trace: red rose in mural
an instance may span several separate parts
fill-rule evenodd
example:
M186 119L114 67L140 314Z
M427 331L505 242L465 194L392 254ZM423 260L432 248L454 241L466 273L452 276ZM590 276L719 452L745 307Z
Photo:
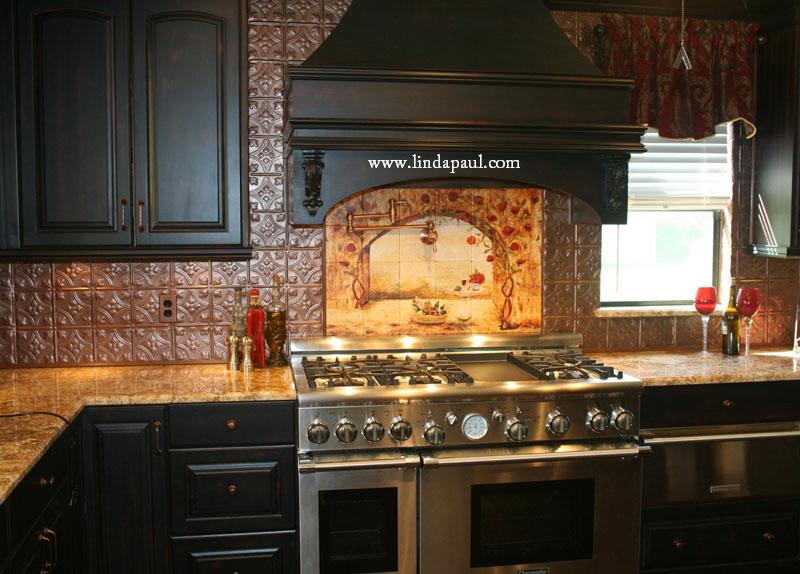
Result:
M430 197L428 194L424 194L420 197L422 203L430 203Z
M483 197L478 195L479 196L475 196L473 200L476 206L477 205L483 205L484 202Z
M490 254L486 256L486 261L489 262L493 262L495 258L493 255Z
M507 207L507 203L505 202L501 202L496 205L496 209L501 212L506 210Z
M466 242L470 245L475 245L477 242L477 240L475 236L471 235L466 238Z
M459 196L457 192L453 191L452 191L448 193L448 198L450 201L454 201L458 200Z
M521 248L521 244L516 241L512 241L509 247L510 247L511 250L516 251L520 250Z
M469 223L471 223L471 219L469 215L465 214L463 214L458 217L463 221Z
M502 233L506 236L510 235L514 232L514 228L511 226L505 225L502 229Z
M490 222L494 222L497 220L497 216L493 214L489 214L486 219Z
M474 284L483 284L485 281L485 275L478 271L476 269L469 277L470 282Z
M530 223L525 223L524 225L524 229L527 231L531 231L532 229L532 224Z
M348 252L353 253L357 251L357 247L353 242L349 243L345 246L345 250Z

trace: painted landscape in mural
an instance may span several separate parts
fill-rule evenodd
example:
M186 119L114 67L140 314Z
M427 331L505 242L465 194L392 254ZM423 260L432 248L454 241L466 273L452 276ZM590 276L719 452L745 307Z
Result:
M366 191L350 197L331 210L325 220L326 298L326 335L346 335L430 334L466 332L541 332L542 191L538 189L406 189L398 188Z

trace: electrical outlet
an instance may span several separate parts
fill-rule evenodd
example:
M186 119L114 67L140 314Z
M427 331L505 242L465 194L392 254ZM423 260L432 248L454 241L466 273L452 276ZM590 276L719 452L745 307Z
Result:
M176 321L177 309L176 307L177 297L175 293L164 293L159 295L159 321L163 323L171 323Z

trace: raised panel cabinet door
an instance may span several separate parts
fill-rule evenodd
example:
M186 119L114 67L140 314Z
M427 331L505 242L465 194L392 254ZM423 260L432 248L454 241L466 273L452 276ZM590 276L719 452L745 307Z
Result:
M22 0L17 3L19 98L19 186L23 247L50 247L130 245L132 240L130 180L129 99L128 4L117 0Z
M167 530L168 525L165 435L163 431L164 411L162 407L111 407L85 410L82 416L84 514L86 571L95 574L156 574L169 571Z
M171 245L239 245L242 240L242 162L244 101L242 32L245 7L241 0L138 0L133 3L132 25L135 174L136 245L156 246Z

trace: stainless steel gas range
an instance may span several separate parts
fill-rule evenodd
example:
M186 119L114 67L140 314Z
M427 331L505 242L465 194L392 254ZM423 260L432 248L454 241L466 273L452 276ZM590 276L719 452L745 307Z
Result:
M301 572L305 573L495 573L536 574L637 572L641 494L641 455L648 450L637 441L641 382L580 353L581 335L529 336L504 334L421 337L304 339L291 344L291 360L298 393Z

